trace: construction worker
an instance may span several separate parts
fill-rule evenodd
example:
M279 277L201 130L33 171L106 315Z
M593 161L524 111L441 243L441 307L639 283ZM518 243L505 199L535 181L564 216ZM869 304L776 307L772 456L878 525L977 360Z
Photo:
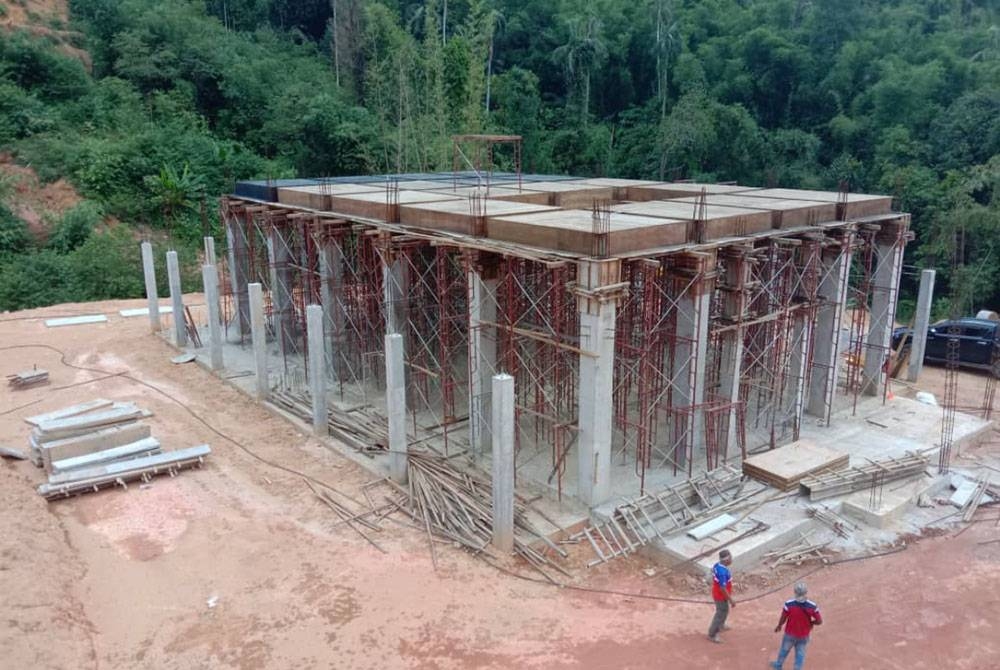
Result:
M805 582L799 582L794 585L794 598L785 602L778 624L774 632L779 632L785 627L784 634L779 651L777 660L771 663L771 667L776 670L781 670L785 659L793 647L795 651L794 670L802 670L804 662L806 648L813 627L822 624L822 619L817 604L807 599L807 588Z
M708 632L709 640L716 643L721 643L722 639L718 636L721 631L728 630L726 623L730 608L735 608L736 604L732 597L732 576L728 567L732 561L730 550L723 549L719 554L719 561L712 567L712 595L716 610Z

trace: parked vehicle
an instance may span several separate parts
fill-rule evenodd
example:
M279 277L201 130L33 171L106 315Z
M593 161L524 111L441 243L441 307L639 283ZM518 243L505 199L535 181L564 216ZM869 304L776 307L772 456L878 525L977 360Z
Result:
M952 320L945 320L932 324L928 329L924 360L935 362L946 362L949 339L957 340L959 362L961 366L989 370L995 376L1000 378L1000 322L990 320L973 318L960 318ZM898 349L901 339L906 335L907 341L903 347L904 352L909 350L912 336L912 328L895 328L892 340L893 348Z

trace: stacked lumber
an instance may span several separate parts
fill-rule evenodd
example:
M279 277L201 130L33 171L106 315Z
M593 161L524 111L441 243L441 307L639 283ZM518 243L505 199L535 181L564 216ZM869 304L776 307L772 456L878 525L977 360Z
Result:
M866 464L839 471L820 473L803 478L799 483L803 493L809 495L811 501L816 501L865 489L871 486L877 476L883 483L916 476L923 474L928 464L928 457L908 452L905 456L898 458L891 457L870 462Z
M49 373L45 370L36 368L31 370L21 372L7 376L8 384L13 390L20 390L48 383L49 381Z
M824 472L841 470L849 466L848 454L821 447L804 439L790 444L752 456L743 461L743 474L781 490L795 489L804 478Z
M354 449L367 454L386 450L388 444L387 419L370 405L362 405L345 410L331 405L328 409L328 425L330 435ZM302 420L312 422L311 398L307 393L287 391L272 391L270 398L272 403Z
M24 419L33 427L29 437L29 459L48 474L48 482L38 487L38 493L50 500L99 489L111 485L126 486L126 482L136 480L148 481L154 475L164 473L174 474L183 468L201 463L210 450L207 444L171 452L162 452L160 442L151 436L151 428L140 421L153 414L130 402L114 402L104 399L97 399Z
M811 533L801 534L800 539L790 546L764 554L764 560L770 562L772 568L776 568L782 565L789 564L800 565L804 562L812 560L818 560L825 562L832 556L825 548L832 542L814 543L809 539Z

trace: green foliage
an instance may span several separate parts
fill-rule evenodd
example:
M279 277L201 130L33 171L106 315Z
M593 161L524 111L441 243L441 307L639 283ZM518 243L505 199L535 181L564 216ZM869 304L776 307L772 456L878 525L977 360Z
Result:
M143 278L141 261L137 242L126 227L116 226L106 231L93 234L68 257L68 269L73 278L73 289L76 294L85 296L89 300L134 297L141 297L143 293Z
M88 240L93 232L102 222L102 214L98 205L91 201L85 200L63 214L59 220L54 226L47 242L47 248L64 254L74 251Z
M0 204L0 263L6 255L22 253L30 246L31 238L27 226L24 221L18 218L4 205Z

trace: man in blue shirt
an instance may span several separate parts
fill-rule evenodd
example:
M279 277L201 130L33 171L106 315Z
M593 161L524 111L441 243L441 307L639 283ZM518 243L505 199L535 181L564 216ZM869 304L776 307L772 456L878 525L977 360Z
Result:
M732 597L732 576L728 567L732 561L731 553L724 548L719 555L719 560L712 568L713 581L712 588L712 594L715 605L716 611L709 628L708 637L712 642L719 643L723 642L718 635L720 631L727 630L726 622L730 609L735 607L735 602Z

